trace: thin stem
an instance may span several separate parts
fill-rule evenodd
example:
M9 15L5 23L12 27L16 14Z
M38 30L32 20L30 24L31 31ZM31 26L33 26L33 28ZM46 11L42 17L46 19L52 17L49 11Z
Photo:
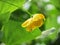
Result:
M32 14L27 10L23 9L21 10L25 11L28 15L29 14L31 18Z
M24 11L30 15L31 18L32 14L28 11L26 10Z

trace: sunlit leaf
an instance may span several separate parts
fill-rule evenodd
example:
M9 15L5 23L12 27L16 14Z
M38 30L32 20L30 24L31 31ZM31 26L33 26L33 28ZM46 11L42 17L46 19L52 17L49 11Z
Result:
M51 3L57 7L60 8L60 0L55 1L57 0L50 0Z
M25 0L0 0L0 15L2 13L11 12L17 9L18 8L19 8L24 4Z
M14 45L19 44L23 42L26 42L33 39L37 36L40 35L41 32L40 31L38 28L31 32L27 32L26 29L21 27L21 23L20 22L10 21L8 23L3 26L4 37L2 38L5 40L2 40L6 43L4 44L10 45Z

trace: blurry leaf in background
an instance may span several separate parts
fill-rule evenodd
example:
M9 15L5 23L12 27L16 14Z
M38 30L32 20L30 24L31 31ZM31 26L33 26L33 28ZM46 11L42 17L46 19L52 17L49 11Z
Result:
M10 16L10 13L8 12L6 13L0 14L0 21L1 25L2 25L8 21Z
M3 24L2 23L1 21L0 23L0 31L1 29Z
M50 0L41 0L46 3L50 2Z
M60 0L55 1L57 0L50 0L50 2L58 8L60 9Z
M5 45L5 43L1 43L0 45Z
M42 12L46 15L46 19L45 26L45 30L49 29L53 27L57 29L54 30L56 31L47 37L51 40L55 40L57 35L58 35L57 31L58 33L58 28L57 17L59 13L58 9L54 6L56 5L51 4L51 1L53 0L49 1L51 0L40 0L40 3L39 1L38 6L42 7L40 9L42 8L44 10Z
M58 14L58 12L57 8L53 5L52 4L48 4L45 6L45 10L48 16L49 15L54 15L54 16Z
M33 14L39 13L40 8L39 10L37 3L36 5L36 2L33 2L32 0L31 5L29 9L29 11L32 15Z
M37 43L34 45L47 45L44 43Z
M3 33L0 29L0 44L2 42L3 34Z
M59 13L55 6L51 4L47 4L45 8L46 13L47 15L46 14L47 17L45 27L45 29L50 29L48 28L55 27L56 28L54 33L48 37L52 38L51 39L51 40L55 40L57 35L58 30L57 17L58 13Z
M7 12L11 12L15 10L16 9L18 8L13 5L9 4L6 2L4 2L0 0L0 14L6 13Z
M31 16L29 15L24 11L22 9L18 9L13 12L12 13L10 17L10 20L19 21L19 22L23 22L29 18Z
M55 6L51 4L47 4L45 8L46 13L47 15L46 14L47 18L46 23L46 28L50 28L53 27L57 28L57 18L58 12Z
M2 25L6 23L9 19L11 14L10 13L19 8L21 8L25 1L26 0L0 0L0 22ZM1 25L1 27L2 27L2 26Z
M25 0L0 0L0 15L2 12L2 14L7 12L11 12L17 9L18 8L19 8L24 4Z
M58 28L60 28L60 15L58 15L57 18Z
M20 22L10 21L4 25L2 29L4 33L3 42L7 45L14 45L19 44L25 42L26 42L33 39L37 36L41 34L39 33L41 33L39 29L37 27L34 31L30 32L26 32L26 29L21 27L21 23Z
M37 39L44 40L46 40L44 39L51 35L56 31L54 27L50 28L52 29L48 29L42 32L43 33L39 36L35 38Z
M55 32L55 28L53 26L52 28L42 32L42 36L41 34L40 38L45 38L54 33Z

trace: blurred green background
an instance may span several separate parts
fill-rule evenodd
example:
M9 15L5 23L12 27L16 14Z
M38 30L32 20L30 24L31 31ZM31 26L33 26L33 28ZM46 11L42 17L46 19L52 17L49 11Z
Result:
M60 40L60 0L0 0L0 45L60 45L60 42L59 44ZM44 14L44 15L46 19L43 25L41 26L43 27L39 27L35 29L35 30L31 32L27 32L25 28L21 27L21 24L29 18L32 17L33 14Z

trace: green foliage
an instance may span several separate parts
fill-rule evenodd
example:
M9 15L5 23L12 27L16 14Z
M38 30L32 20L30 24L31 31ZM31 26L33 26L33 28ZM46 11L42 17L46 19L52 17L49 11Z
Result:
M13 45L20 44L20 43L28 41L33 39L37 36L40 35L40 30L38 28L34 30L36 31L31 32L27 32L26 29L25 29L21 27L21 23L20 22L10 21L4 25L3 28L4 32L3 30L4 34L4 38L3 36L4 42L8 45Z
M60 4L59 6L60 3L60 0L55 1L57 0L51 0L51 3L57 7L60 8Z
M28 42L36 38L38 36L43 34L40 33L44 32L40 30L44 30L44 31L52 28L53 26L55 29L55 31L53 33L52 32L48 32L44 33L49 35L48 36L47 36L43 39L38 38L40 44L41 43L49 43L49 41L54 40L55 40L57 35L59 31L58 29L60 28L60 24L57 23L57 17L60 16L60 12L59 14L60 10L60 4L59 6L60 2L59 4L60 0L55 1L57 0L50 0L46 2L47 1L41 0L29 0L30 2L30 8L29 6L28 10L23 9L23 5L27 2L29 1L27 0L0 0L0 42L2 42L6 44L7 45L18 45L25 42ZM21 24L26 20L32 16L33 14L37 14L35 13L40 13L44 14L45 18L46 16L46 21L45 21L43 26L41 27L39 28L41 29L37 28L33 31L31 32L27 32L25 28L21 27ZM52 34L50 36L49 33L52 33ZM29 4L28 2L27 6ZM35 43L37 43L36 41Z
M2 13L11 12L17 9L18 8L19 8L24 4L25 0L0 0L0 15Z
M27 32L25 28L21 27L21 24L22 24L22 20L24 20L25 21L26 19L24 20L23 15L25 15L25 14L22 14L20 13L20 14L18 14L20 16L16 17L18 15L15 13L15 14L12 14L12 12L19 8L19 9L23 9L21 8L23 5L25 1L25 0L0 0L0 24L2 24L2 25L0 25L1 28L1 30L3 32L3 37L2 37L3 39L1 41L4 42L6 45L16 45L21 43L26 42L35 38L36 36L40 35L41 31L39 30L39 28L36 28L35 31L32 31L32 32ZM1 33L0 33L0 36L1 36ZM23 11L22 13L24 13ZM18 20L17 22L16 20ZM21 11L20 11L21 12ZM16 18L15 17L16 17ZM0 39L1 39L1 38Z

